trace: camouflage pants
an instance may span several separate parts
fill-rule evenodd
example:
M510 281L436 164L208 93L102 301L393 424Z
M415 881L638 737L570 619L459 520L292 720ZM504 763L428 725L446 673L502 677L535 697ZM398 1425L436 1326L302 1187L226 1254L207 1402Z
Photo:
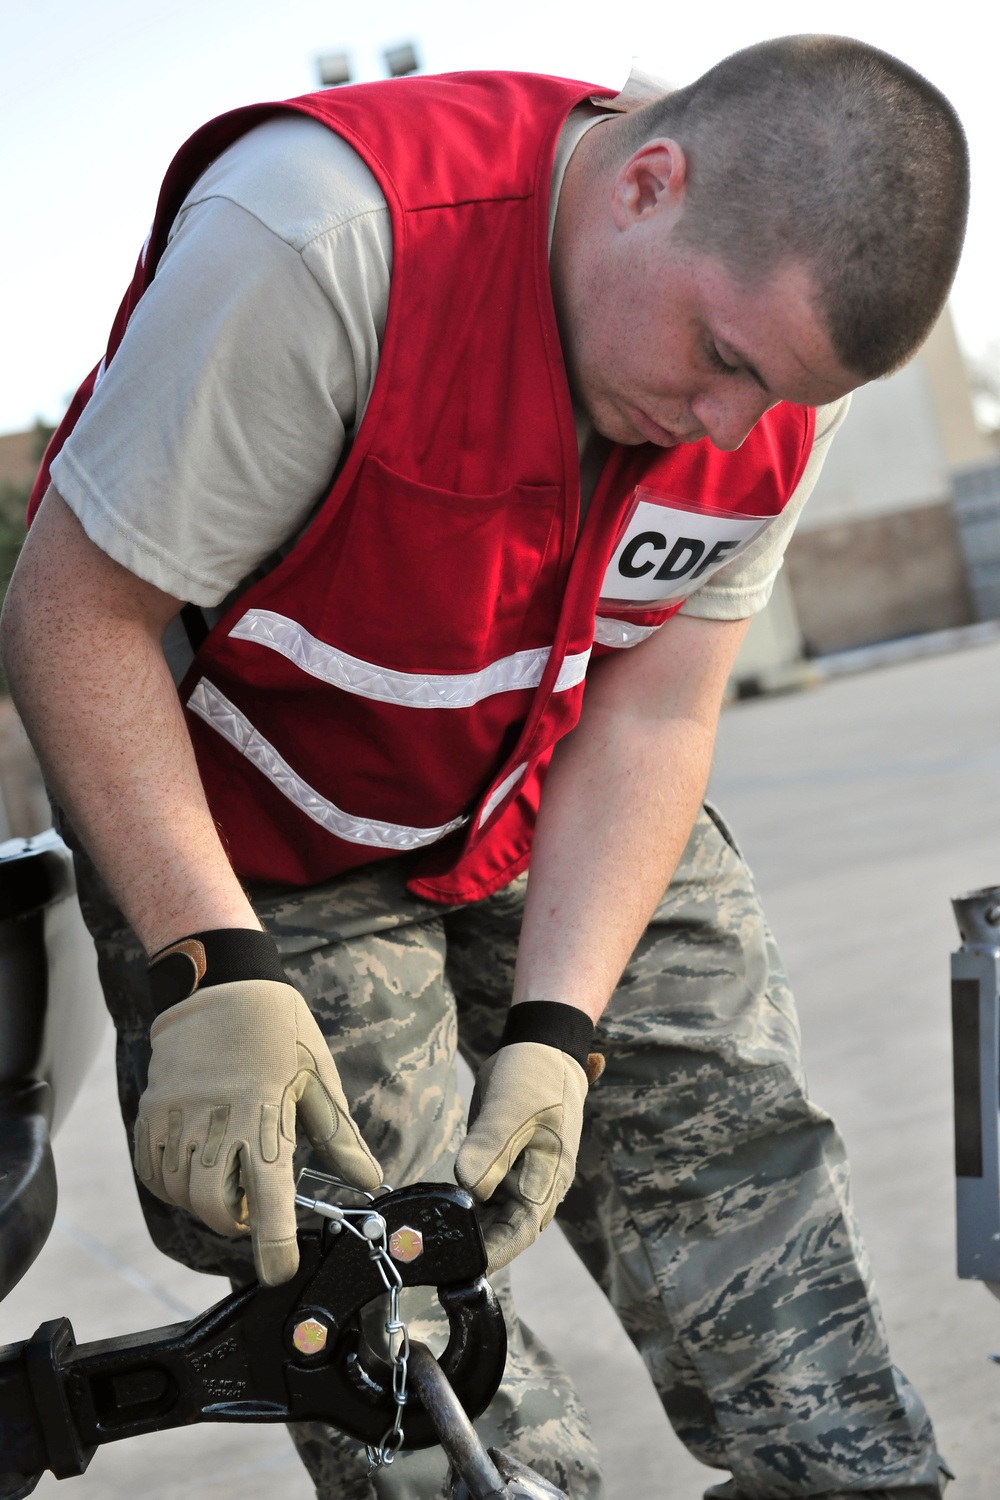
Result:
M857 1496L872 1488L938 1485L938 1463L930 1424L917 1395L889 1361L882 1321L849 1202L847 1163L833 1123L806 1097L794 1006L748 870L715 813L700 815L679 869L622 978L599 1031L608 1069L589 1097L577 1177L558 1217L568 1239L606 1294L643 1357L676 1432L697 1458L731 1473L746 1500L810 1495ZM455 1073L456 1046L474 1067L495 1047L509 997L524 895L524 878L487 900L458 909L432 906L405 891L405 862L392 860L307 890L256 888L253 903L332 1046L356 1120L393 1186L447 1176L464 1129ZM563 1371L516 1316L502 1285L512 1348L504 1384L478 1428L580 1499L597 1500L603 1487L588 1422ZM146 1076L151 1016L142 951L84 857L79 860L80 897L99 950L103 982L117 1028L121 1109L130 1134ZM443 1494L444 1466L438 1450L406 1455L369 1480L361 1447L322 1424L295 1424L291 1434L323 1500L435 1500ZM248 1278L247 1244L222 1238L138 1188L153 1240L166 1253L198 1269ZM408 1309L420 1337L427 1308Z

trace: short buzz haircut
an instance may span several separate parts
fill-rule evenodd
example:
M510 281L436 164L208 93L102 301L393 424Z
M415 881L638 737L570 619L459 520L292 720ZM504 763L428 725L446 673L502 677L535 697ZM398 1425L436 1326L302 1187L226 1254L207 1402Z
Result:
M915 352L939 316L958 264L968 209L968 153L963 129L951 104L926 79L902 62L862 42L843 37L806 35L770 40L733 54L689 85L624 117L615 149L631 152L647 140L666 135L680 143L688 163L685 209L677 227L682 244L717 257L742 284L758 284L794 261L813 275L819 312L841 364L866 380L892 372Z

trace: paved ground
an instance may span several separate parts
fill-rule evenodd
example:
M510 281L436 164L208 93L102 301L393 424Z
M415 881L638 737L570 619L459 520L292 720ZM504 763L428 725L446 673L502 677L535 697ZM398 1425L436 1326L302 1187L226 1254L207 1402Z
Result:
M943 1447L960 1476L948 1500L995 1500L1000 1488L1000 1371L986 1359L1000 1345L1000 1308L982 1288L954 1278L947 961L956 938L947 900L959 891L1000 881L1000 644L836 680L812 692L738 705L725 714L713 787L754 864L798 991L814 1095L839 1118L853 1153L856 1192L898 1359L933 1408ZM114 1115L109 1045L57 1142L62 1197L59 1221L44 1255L0 1310L0 1342L25 1336L44 1318L67 1313L82 1340L169 1322L214 1300L217 1285L170 1263L150 1248L133 1202L123 1135ZM646 1384L639 1360L557 1235L550 1234L517 1267L522 1310L573 1371L596 1421L609 1472L609 1500L695 1500L712 1474L689 1460L670 1432ZM36 1494L78 1500L308 1500L310 1491L281 1430L206 1428L127 1442L99 1452L85 1477L59 1486L47 1477Z

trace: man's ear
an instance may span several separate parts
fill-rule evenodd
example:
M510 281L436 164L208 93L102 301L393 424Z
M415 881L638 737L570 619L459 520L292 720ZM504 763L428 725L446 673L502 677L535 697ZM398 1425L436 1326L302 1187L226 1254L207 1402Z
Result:
M686 155L679 143L668 138L656 138L643 144L621 167L613 185L613 215L618 228L624 230L631 224L665 208L679 209L682 205L686 185L687 167Z

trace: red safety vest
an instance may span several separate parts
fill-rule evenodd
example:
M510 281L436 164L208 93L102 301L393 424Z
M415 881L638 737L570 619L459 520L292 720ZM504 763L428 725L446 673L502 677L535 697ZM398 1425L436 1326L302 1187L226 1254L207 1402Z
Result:
M227 144L280 109L306 112L344 137L371 167L388 201L394 234L391 296L377 379L359 432L317 517L287 557L239 598L210 633L180 689L208 801L240 876L308 885L372 860L424 849L408 883L415 893L446 903L475 899L499 888L526 866L540 789L553 746L579 719L587 662L593 652L634 645L679 609L685 580L726 559L726 523L745 539L756 518L774 517L792 495L812 446L813 412L782 404L767 414L736 453L720 453L706 441L663 451L651 445L612 449L578 538L579 472L573 416L550 290L547 245L550 173L557 137L570 109L595 91L586 85L542 76L483 73L408 79L329 91L221 116L191 138L168 170L151 235L115 324L104 362L112 358L136 303L153 275L171 223L193 182ZM83 384L46 457L54 457L91 393L98 370Z

